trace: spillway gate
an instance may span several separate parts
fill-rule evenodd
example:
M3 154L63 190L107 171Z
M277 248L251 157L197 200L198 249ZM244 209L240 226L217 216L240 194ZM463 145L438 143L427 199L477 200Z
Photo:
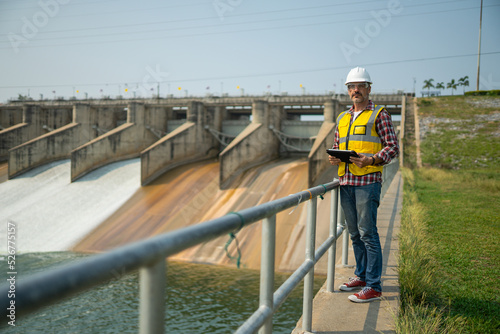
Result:
M220 188L227 187L241 173L257 165L268 162L290 153L307 155L309 163L309 186L313 185L318 175L329 166L324 151L332 145L336 116L352 104L347 95L302 96L263 96L188 98L174 98L151 100L40 101L14 102L0 106L0 161L8 160L8 177L12 178L41 165L64 159L71 159L71 182L109 163L137 157L141 158L141 184L146 185L164 173L181 165L208 159L218 159L220 163ZM405 95L371 95L375 103L383 105L393 114L398 114L406 102ZM319 115L322 121L306 121L304 116Z

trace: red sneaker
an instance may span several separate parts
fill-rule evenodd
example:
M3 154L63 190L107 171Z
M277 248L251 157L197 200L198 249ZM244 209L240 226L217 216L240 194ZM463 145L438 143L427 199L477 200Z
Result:
M348 298L352 301L358 303L372 302L372 301L381 299L381 297L382 293L375 290L370 287L365 287L362 291L349 296Z
M348 283L346 283L342 284L339 288L340 290L345 291L350 291L358 289L361 289L366 286L366 282L362 281L360 278L356 277L352 278L351 277Z

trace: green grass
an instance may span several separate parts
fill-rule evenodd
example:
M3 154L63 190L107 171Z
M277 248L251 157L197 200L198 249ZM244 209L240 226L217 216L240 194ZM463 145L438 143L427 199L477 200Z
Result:
M490 106L491 103L500 101L500 97L468 96L446 96L442 97L420 98L416 101L419 108L419 117L433 116L457 119L469 119L471 115L489 114L495 111L499 111L499 107Z
M414 190L415 186L415 180L412 172L408 170L403 170L403 176L405 180L403 206L402 213L402 222L399 243L400 252L399 265L399 277L401 289L402 302L403 306L420 304L434 298L436 294L433 283L435 280L434 275L436 268L431 254L433 247L429 240L427 230L425 212L423 206L419 203Z
M486 121L489 125L482 127L482 135L460 144L456 138L465 132L444 129L438 124L439 129L431 136L426 136L421 146L429 151L421 155L425 168L414 170L403 169L405 182L400 241L399 271L401 291L401 308L397 326L397 333L500 333L500 288L498 284L500 276L500 175L498 165L498 137L493 136L498 130L498 122ZM452 115L458 111L453 106L465 103L463 97L434 98L430 103L419 101L423 115ZM480 113L491 114L493 109L487 111L464 107L459 118L468 113L470 118ZM492 160L481 160L487 152L491 152ZM479 164L473 161L484 161Z
M481 173L448 171L436 169L423 169L415 172L415 190L419 203L424 207L428 217L427 222L430 243L433 247L432 254L436 267L436 279L440 281L438 306L442 307L446 306L452 316L459 315L468 319L467 326L469 332L486 333L500 329L500 288L497 283L500 276L500 205L500 178L480 178Z
M418 99L420 122L426 121L429 129L423 137L421 148L422 160L429 166L451 169L497 168L500 162L500 119L498 115L500 107L491 107L490 105L500 105L500 98L486 97L461 97L449 97L425 99Z

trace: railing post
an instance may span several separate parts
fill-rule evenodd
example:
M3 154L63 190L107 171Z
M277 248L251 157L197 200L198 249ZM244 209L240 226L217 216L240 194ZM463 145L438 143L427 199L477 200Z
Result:
M329 249L328 261L327 274L327 281L326 288L328 292L334 292L335 269L336 257L337 224L338 212L338 201L339 187L331 191L331 203L330 226L330 236L334 238L332 245Z
M348 264L348 257L349 237L347 225L345 220L345 216L343 210L341 209L340 202L340 195L339 197L339 220L341 224L345 226L345 228L343 233L343 237L342 258L342 264L345 266L349 265Z
M308 206L306 240L306 261L315 261L315 246L316 224L317 198L314 197L309 201ZM303 318L302 329L305 331L311 331L312 325L312 315L314 274L314 265L307 274L304 279L303 313Z
M262 227L261 263L260 282L260 306L265 306L272 310L273 310L274 277L275 263L276 215L272 215L271 217L264 219ZM272 315L264 324L259 331L259 334L272 334Z
M139 270L140 278L140 288L139 325L140 333L143 334L164 333L165 329L165 296L166 274L166 259L162 259L147 267L143 267Z

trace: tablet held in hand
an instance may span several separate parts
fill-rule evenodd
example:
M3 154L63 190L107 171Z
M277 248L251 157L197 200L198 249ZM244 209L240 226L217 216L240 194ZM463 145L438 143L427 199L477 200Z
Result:
M355 157L359 157L357 153L355 151L351 150L343 150L331 149L327 149L327 153L330 155L335 157L341 160L342 162L349 163L349 160L351 156Z

